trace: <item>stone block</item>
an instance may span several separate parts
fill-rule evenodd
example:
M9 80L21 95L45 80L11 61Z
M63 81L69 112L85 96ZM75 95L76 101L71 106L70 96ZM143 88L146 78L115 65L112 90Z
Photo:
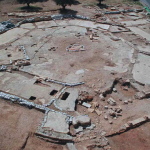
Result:
M92 112L96 111L92 108L88 108L88 112L94 113Z
M107 101L107 103L111 105L111 106L115 106L116 105L116 101L112 98L110 97Z
M75 126L81 125L82 126L86 126L91 124L91 119L87 116L83 115L79 115L81 116L77 116L73 118L72 124Z
M101 111L97 109L95 110L96 114L100 116L102 113L102 111Z
M82 106L88 107L86 108L90 108L91 106L92 105L85 102L84 103L83 101Z
M147 120L143 117L137 119L129 122L133 125L132 126L140 125L138 124L140 124L146 121Z

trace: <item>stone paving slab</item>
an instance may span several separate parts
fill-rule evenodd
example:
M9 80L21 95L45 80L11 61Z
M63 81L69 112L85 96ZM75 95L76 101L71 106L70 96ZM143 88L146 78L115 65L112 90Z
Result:
M67 26L68 24L68 20L55 20L55 23L60 26Z
M132 26L139 25L146 24L150 23L150 22L149 22L145 19L138 19L140 20L130 21L122 21L121 24L125 24L127 26Z
M150 41L150 34L147 33L137 27L128 27L130 30L136 34L140 35L141 36L149 41Z
M150 56L142 54L138 54L138 58L136 64L135 64L132 72L133 74L133 78L137 81L143 84L150 84Z
M13 41L17 39L22 36L30 30L19 28L15 28L13 29L12 29L0 35L0 45L8 43Z
M70 111L74 111L75 109L75 102L78 97L78 90L76 89L73 90L69 89L65 91L69 93L70 93L70 94L66 100L62 100L62 99L57 100L57 103L58 107L62 108L63 110Z
M69 34L74 33L79 33L84 35L87 31L86 28L75 26L66 26L68 27L58 29L55 33L56 34L62 34L65 33L63 34L69 33L67 34L71 33Z
M62 114L62 113L49 112L48 115L47 120L44 126L44 128L49 128L49 130L52 130L56 132L67 133L69 132L69 126L66 122L66 118L67 116Z
M94 22L90 21L85 21L81 20L83 21L79 20L70 20L68 23L72 25L83 26L81 27L92 28L100 28L104 30L108 30L110 26L111 25L101 24L95 24Z
M26 72L37 75L43 77L48 77L52 78L53 74L48 68L52 63L53 62L49 60L49 62L47 62L40 64L32 64L29 66L27 66L22 69L19 70L21 70L25 72ZM47 68L45 69L40 69L42 68Z
M112 65L108 65L104 66L104 70L113 71L115 71L121 73L127 72L129 68L129 65L131 62L134 50L134 49L129 46L129 45L124 42L126 41L121 40L117 41L113 42L114 41L108 41L114 44L112 45L114 46L116 50L114 51L113 52L113 56L112 54L111 59L114 64Z
M6 91L11 93L15 93L15 94L20 96L26 99L28 99L32 96L36 97L36 100L43 98L48 102L48 100L52 97L49 95L51 88L47 87L45 87L34 84L36 80L35 78L28 79L28 78L15 73L11 74L11 78L10 79L10 75L9 73L5 73L4 75L0 77L0 89L2 89Z
M37 27L38 28L47 28L54 27L58 26L55 22L51 20L52 21L43 21L35 23Z
M31 23L25 23L27 24L23 24L19 27L21 28L30 29L34 29L36 27Z

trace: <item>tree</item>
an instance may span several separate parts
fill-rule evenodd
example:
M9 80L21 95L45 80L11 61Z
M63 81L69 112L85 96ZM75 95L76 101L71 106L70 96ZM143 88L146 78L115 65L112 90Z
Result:
M63 10L65 10L66 6L69 5L70 6L74 4L75 2L75 0L53 0L56 4L62 6Z
M103 0L97 0L99 3L99 5L102 5L102 1L105 1Z
M27 4L28 7L30 7L30 3L43 2L48 0L16 0L21 4Z

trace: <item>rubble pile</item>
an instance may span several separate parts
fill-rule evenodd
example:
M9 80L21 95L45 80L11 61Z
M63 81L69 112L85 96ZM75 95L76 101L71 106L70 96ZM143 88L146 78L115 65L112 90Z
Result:
M93 96L92 96L86 91L80 91L78 98L79 99L77 99L79 104L83 103L84 102L91 102L93 100Z
M19 66L19 67L23 66L27 66L30 65L30 61L24 60L17 60L14 64L15 66Z
M1 71L6 71L7 70L7 66L3 65L1 65L0 70Z
M9 21L3 21L5 22L1 22L0 25L0 33L2 33L15 27L15 25Z

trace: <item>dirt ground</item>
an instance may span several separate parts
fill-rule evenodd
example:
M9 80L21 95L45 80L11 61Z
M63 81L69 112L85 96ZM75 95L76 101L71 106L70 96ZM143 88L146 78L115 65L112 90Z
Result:
M37 127L41 120L44 114L34 110L26 108L22 108L21 106L17 105L1 100L0 110L1 108L0 115L0 149L3 150L23 150L21 149L30 150L39 150L43 149L48 150L61 150L63 149L62 146L57 145L46 142L36 137L34 134L37 129Z
M119 150L125 150L123 149L130 150L135 150L133 149L140 150L146 150L150 149L149 141L150 135L148 130L150 126L150 123L147 123L143 125L142 126L135 129L133 129L127 132L120 135L115 136L110 138L111 139L109 141L112 146L113 144L112 149Z
M78 14L87 16L91 16L95 14L95 12L92 8L98 5L96 0L79 0L77 5L68 6L67 8L69 12L70 13L74 14ZM15 1L17 0L1 0L0 3L0 22L3 21L7 20L13 17L11 16L9 16L8 13L17 12L29 12L25 10L21 10L20 8L27 5L19 4ZM60 10L58 10L62 7L56 5L52 0L48 0L50 1L39 3L35 3L30 5L33 6L40 8L39 10L33 10L33 12L37 12L41 13L41 15L46 13L51 14L55 14L60 13ZM122 6L126 9L129 9L135 6L138 8L141 8L141 6L137 5L132 2L128 0L127 1L123 0L105 0L104 4L108 5L113 6L117 5ZM86 8L89 7L89 9ZM108 9L109 11L109 8Z

